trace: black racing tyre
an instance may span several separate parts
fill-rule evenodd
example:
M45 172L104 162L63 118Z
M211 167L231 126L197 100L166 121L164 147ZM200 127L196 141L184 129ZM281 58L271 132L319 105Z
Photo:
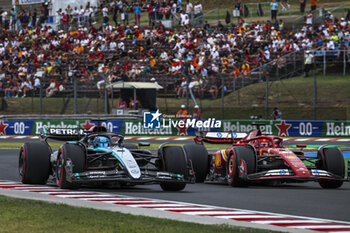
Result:
M50 174L50 156L51 152L49 146L44 143L41 142L37 143L24 143L20 149L19 160L19 172L20 178L22 183L27 184L45 184Z
M80 187L80 184L74 183L71 182L67 180L65 166L68 160L72 161L73 167L73 173L79 173L84 171L85 169L86 158L83 150L80 146L73 144L65 144L60 147L60 149L59 154L57 159L56 170L56 180L57 186L63 189L76 189Z
M130 150L135 149L139 149L139 147L137 145L133 144L123 144L124 147Z
M207 150L203 145L193 144L185 144L183 147L188 157L192 162L193 169L195 173L196 181L196 182L200 183L204 182L209 171L209 162L210 162Z
M323 150L322 151L318 151L318 168L321 169L328 171L343 178L344 178L345 174L345 164L343 155L341 151L337 148L323 148ZM322 188L333 189L341 187L343 183L343 181L339 180L320 180L319 183Z
M188 178L187 163L187 159L185 154L180 146L167 146L163 148L163 161L164 169L165 171L184 175L185 180L186 179ZM186 183L176 182L165 182L160 184L161 188L165 191L179 191L184 189L186 185Z
M229 155L227 164L226 175L228 184L234 187L243 187L248 186L248 184L247 180L241 178L249 174L255 173L256 171L256 157L255 152L252 148L244 146L238 146L234 148Z

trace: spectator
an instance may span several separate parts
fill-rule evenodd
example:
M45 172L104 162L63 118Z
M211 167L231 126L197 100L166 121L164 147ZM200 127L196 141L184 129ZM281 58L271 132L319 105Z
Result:
M188 16L189 20L190 20L192 19L193 5L189 0L187 0L186 9L186 13Z
M21 79L21 84L19 88L19 91L20 93L23 92L22 98L25 98L28 91L32 90L34 89L30 81L29 80Z
M306 0L299 0L300 4L300 13L303 15L305 11Z
M306 23L308 26L312 26L313 22L312 24L313 19L313 15L311 9L306 16Z
M202 119L201 118L201 113L198 105L195 105L194 108L195 109L192 115L192 118L198 120Z
M266 74L270 72L267 62L280 60L279 64L288 64L283 55L294 51L315 49L323 47L333 50L337 53L337 48L343 41L346 46L349 39L349 26L346 20L331 20L329 16L320 27L304 27L294 33L286 33L280 23L277 28L271 21L254 21L248 24L242 20L239 24L224 28L219 22L213 27L207 21L203 28L192 28L188 26L177 29L164 29L161 23L153 22L151 27L144 28L136 25L130 26L124 21L125 27L119 24L114 27L103 23L101 28L94 25L81 25L75 28L74 14L75 10L67 10L64 14L68 16L67 31L61 30L57 32L47 26L41 27L40 24L30 28L21 18L30 16L28 11L19 13L19 20L23 27L20 32L0 31L0 67L6 74L2 81L2 90L14 90L13 97L17 94L14 78L18 80L17 90L25 80L32 84L36 81L30 78L31 74L45 68L47 78L43 79L42 87L46 89L49 85L49 79L55 79L66 87L66 83L70 84L67 75L68 71L73 70L83 86L95 86L99 80L95 78L98 70L98 64L102 63L109 67L106 71L106 77L111 80L127 80L140 81L147 78L143 75L157 78L159 84L168 88L173 88L172 82L177 84L176 92L181 96L186 95L187 83L181 86L183 72L188 73L189 77L196 77L191 82L193 92L200 97L209 96L215 98L215 88L211 88L213 81L213 75L222 74L229 84L243 73L249 79L250 71L262 65ZM158 11L158 17L162 17L163 11L172 5L162 4ZM22 80L17 78L21 72L25 72L28 78ZM104 96L102 86L101 82L98 88ZM218 81L218 93L222 85ZM86 6L84 15L91 7ZM174 9L179 9L176 3ZM101 10L106 7L104 3Z
M137 25L139 25L140 24L141 10L139 6L138 5L137 3L134 9L135 23Z
M209 92L211 96L212 99L216 99L218 95L219 87L220 85L218 80L216 79L218 78L213 77L210 79L209 88Z
M236 0L235 6L233 12L233 17L237 17L237 22L239 23L241 16L242 7L241 6L241 2L240 0Z
M108 12L108 8L106 4L102 9L103 21L104 23L108 23L109 21ZM77 13L78 15L79 13L75 10L75 17ZM76 6L75 9L77 9Z
M129 108L133 109L137 109L142 108L142 106L139 100L138 99L134 100L132 97L130 97L129 102Z
M309 50L307 50L305 56L305 77L308 77L309 75L310 70L312 69L314 56L311 54Z
M282 112L276 107L275 106L273 113L272 112L273 120L282 120Z
M317 0L311 0L310 5L310 9L312 12L316 11L317 5Z
M58 91L59 82L58 84L56 79L50 79L50 84L48 88L46 88L46 97L50 97Z
M124 27L125 26L129 24L129 6L127 2L125 2L124 1L121 15L121 19L124 23Z
M187 119L188 111L187 112L186 107L185 105L181 105L181 109L176 113L176 118L179 118L185 120Z
M270 2L271 19L273 22L273 20L277 21L278 4L276 1L277 0L272 0L271 4Z
M194 18L200 26L201 24L202 26L203 20L203 16L202 9L203 11L202 4L198 1L196 1L194 7Z
M122 109L127 107L127 104L121 97L120 100L117 106L117 108L121 108Z
M189 18L188 15L181 11L180 14L180 25L183 26L188 26L190 21L189 22Z

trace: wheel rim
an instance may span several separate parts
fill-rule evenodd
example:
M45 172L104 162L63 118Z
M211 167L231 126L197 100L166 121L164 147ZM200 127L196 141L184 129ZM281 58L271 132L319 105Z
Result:
M229 184L232 184L233 183L234 175L235 166L234 155L231 155L229 158L227 172L227 180Z
M233 170L233 163L232 159L230 159L229 164L229 174L232 174Z

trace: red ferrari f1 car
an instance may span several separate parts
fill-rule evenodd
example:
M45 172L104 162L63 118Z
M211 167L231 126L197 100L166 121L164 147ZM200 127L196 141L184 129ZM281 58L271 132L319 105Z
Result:
M317 181L324 188L340 188L345 180L345 164L343 154L338 148L323 146L318 147L317 157L305 156L303 149L306 145L297 145L298 149L294 150L287 149L283 145L283 139L279 137L262 135L260 130L258 129L246 134L241 134L217 132L202 132L196 136L195 141L198 145L204 142L213 143L232 143L232 145L224 150L220 150L209 156L207 168L207 181L225 181L230 185L235 186L246 186L255 182L265 182L269 181L286 182L296 182Z

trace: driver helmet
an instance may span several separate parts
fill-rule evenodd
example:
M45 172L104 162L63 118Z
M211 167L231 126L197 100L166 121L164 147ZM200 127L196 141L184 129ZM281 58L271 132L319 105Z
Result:
M259 141L260 147L268 147L269 145L269 143L267 139L260 139Z
M93 143L94 147L108 147L110 146L110 142L109 138L108 138L104 136L98 136L94 138Z

